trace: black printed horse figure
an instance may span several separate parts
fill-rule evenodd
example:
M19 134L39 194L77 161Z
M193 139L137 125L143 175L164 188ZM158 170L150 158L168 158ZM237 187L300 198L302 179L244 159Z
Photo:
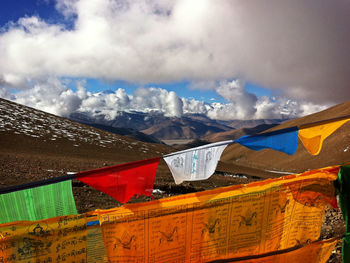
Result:
M321 195L316 196L318 197L313 198L307 197L307 201L304 202L304 206L313 207L315 207L318 201L319 201L323 200L323 196Z
M164 239L167 243L172 242L174 241L175 233L178 235L178 228L176 225L169 234L167 233L165 233L161 231L159 231L161 234L161 236L159 240L159 247Z
M221 223L221 219L220 218L216 218L216 219L213 224L212 223L211 225L209 221L208 224L204 223L205 228L203 229L202 230L202 237L207 231L210 234L214 234L215 232L216 226L220 224Z
M18 248L18 253L23 256L31 256L31 255L40 251L44 249L44 244L42 241L33 239L31 238L23 238L23 246Z
M276 216L278 213L279 210L281 214L285 213L287 205L289 204L290 200L288 199L282 207L279 203L278 206L276 209Z
M239 215L241 218L239 225L240 228L243 224L246 226L252 226L254 217L256 220L257 216L257 212L253 212L249 217L244 217L246 216Z
M118 246L120 246L124 249L128 249L129 251L133 246L136 251L137 246L136 245L136 237L137 236L133 235L129 238L124 238L122 239L128 239L123 241L119 238L116 237L115 239L116 241L113 248L116 249L117 249ZM134 243L134 247L133 245Z

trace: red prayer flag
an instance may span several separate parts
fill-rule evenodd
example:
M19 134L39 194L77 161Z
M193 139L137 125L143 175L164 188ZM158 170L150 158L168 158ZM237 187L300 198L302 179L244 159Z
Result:
M160 158L160 157L139 161L118 165L106 167L88 171L80 172L75 174L75 178L88 185L109 195L118 201L123 203L127 202L135 195L141 195L152 196L153 189L156 171Z

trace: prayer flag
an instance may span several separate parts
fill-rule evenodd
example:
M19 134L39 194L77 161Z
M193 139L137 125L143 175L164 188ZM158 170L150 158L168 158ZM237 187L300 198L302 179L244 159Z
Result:
M304 146L310 154L314 155L318 155L321 150L323 142L325 139L339 128L348 121L350 120L350 118L349 118L337 121L333 121L325 124L315 126L315 124L310 124L301 126L299 129L299 137Z
M296 263L325 262L333 250L336 240L317 241L320 237L325 212L329 199L335 194L334 181L337 177L338 167L329 167L322 169L310 171L303 174L286 176L281 178L256 182L246 185L233 185L205 191L170 197L143 203L129 204L109 210L97 210L88 214L98 216L109 262L225 262L242 262L237 259L244 257L249 258L245 263L260 262L292 262ZM310 249L296 251L288 256L282 253L306 246ZM280 254L274 258L265 259L269 255Z
M75 203L72 191L72 185L71 180L61 182L14 192L0 195L0 223L6 223L16 221L25 221L41 220L53 217L62 216L73 214L77 214Z
M246 147L257 151L268 148L272 149L292 155L296 152L297 148L298 128L297 127L293 127L261 134L249 136L244 136L234 141Z
M176 184L180 184L184 181L189 181L204 180L209 178L215 171L218 162L220 158L222 153L228 144L232 143L234 141L230 140L206 145L178 152L164 156L164 159L168 166L174 178Z
M118 165L82 172L76 173L75 178L109 195L118 201L123 203L127 202L135 195L141 195L152 196L153 189L156 172L160 157L139 161Z
M0 262L13 263L54 263L73 262L80 263L87 262L88 251L87 242L88 236L86 224L87 219L85 214L79 215L69 215L60 217L56 217L44 220L34 221L23 221L4 224L0 225ZM99 261L88 261L91 262L101 262Z

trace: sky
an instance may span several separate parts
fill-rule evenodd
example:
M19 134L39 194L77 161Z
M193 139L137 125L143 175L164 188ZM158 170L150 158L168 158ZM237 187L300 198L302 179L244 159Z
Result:
M307 0L252 0L248 1L234 0L82 0L5 0L0 2L0 97L65 117L77 110L92 115L103 113L111 120L121 111L161 112L168 116L181 116L187 113L201 113L211 118L225 120L271 118L295 118L316 112L350 99L349 85L350 77L350 0Z

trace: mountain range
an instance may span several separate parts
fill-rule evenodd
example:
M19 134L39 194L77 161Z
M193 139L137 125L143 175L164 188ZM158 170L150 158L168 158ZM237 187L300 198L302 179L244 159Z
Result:
M243 120L223 121L211 119L204 115L198 114L186 114L181 117L169 117L159 113L127 112L120 112L112 119L103 114L99 114L92 116L88 113L80 112L75 112L69 115L69 119L115 133L132 137L141 140L149 142L159 142L159 140L163 140L204 139L208 136L213 136L218 133L229 132L243 127L248 128L252 128L258 125L271 125L280 123L285 120L279 119L263 120ZM260 126L259 131L272 126Z

